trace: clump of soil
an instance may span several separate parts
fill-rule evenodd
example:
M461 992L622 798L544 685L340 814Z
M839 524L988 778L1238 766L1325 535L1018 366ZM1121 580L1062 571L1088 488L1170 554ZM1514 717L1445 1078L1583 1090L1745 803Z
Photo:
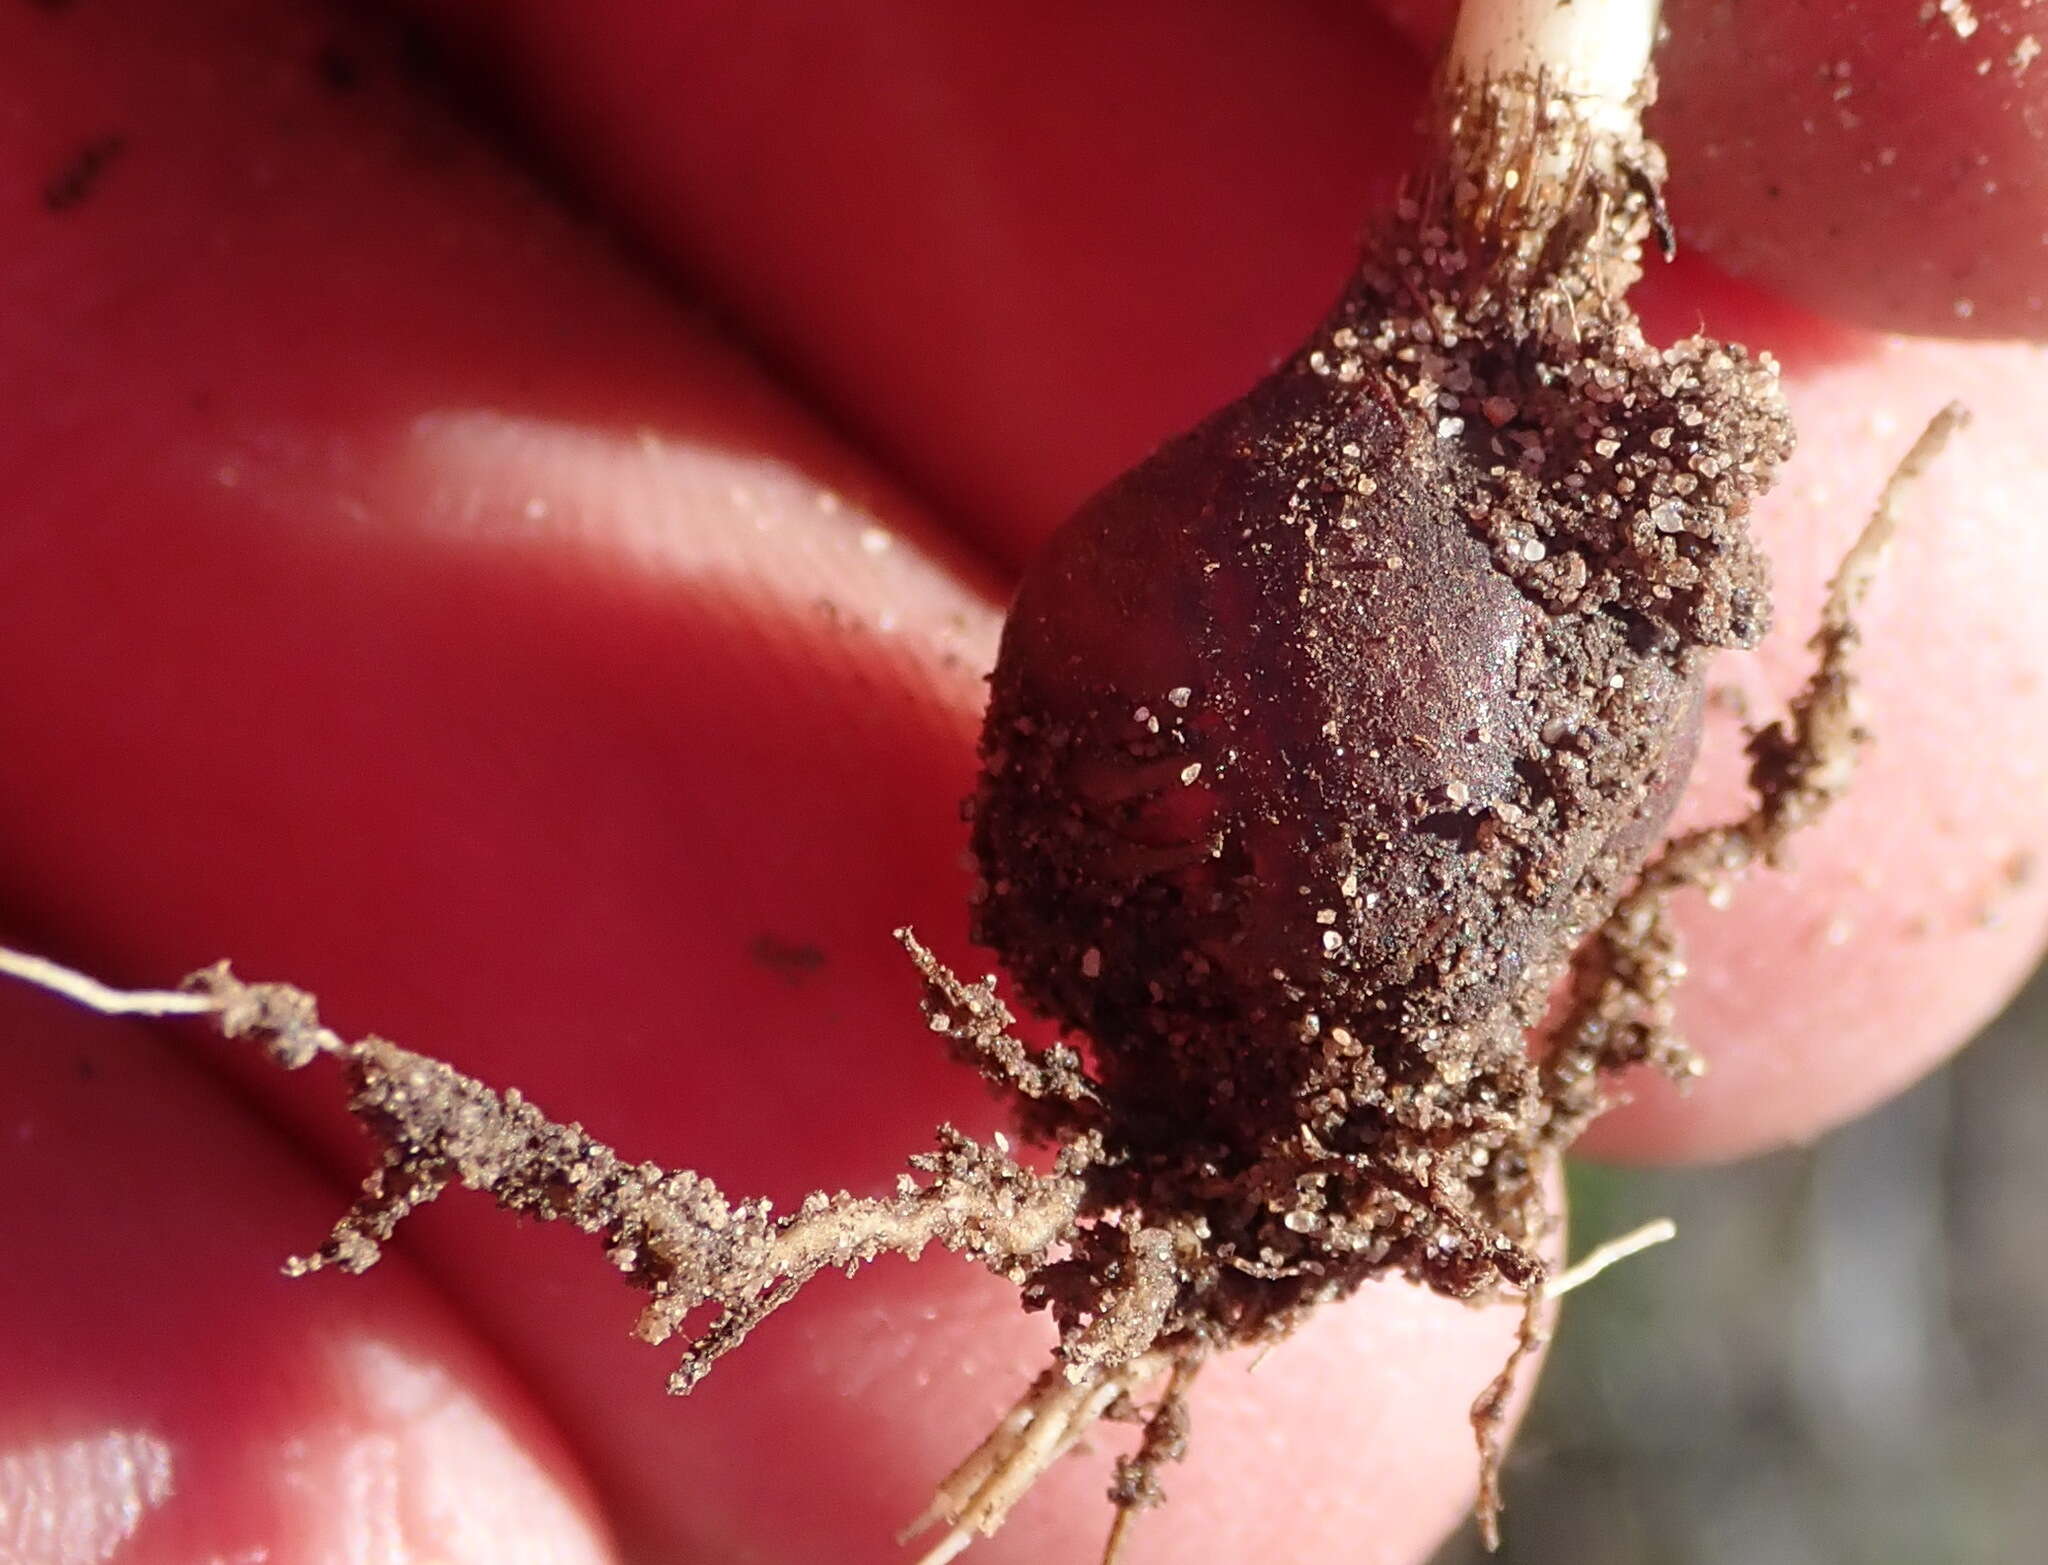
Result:
M972 809L978 937L998 950L1029 1000L1089 1043L1027 1047L992 984L962 982L904 931L932 1029L1009 1101L1023 1133L1056 1149L1047 1173L945 1127L887 1197L811 1196L784 1216L689 1173L631 1161L524 1100L379 1039L348 1043L321 1027L305 994L209 970L164 1009L211 1009L226 1033L263 1038L286 1066L337 1056L383 1162L307 1269L368 1267L402 1218L455 1182L591 1233L646 1300L639 1335L688 1343L670 1385L681 1393L817 1272L940 1243L1010 1279L1059 1329L1054 1363L935 1495L936 1563L996 1527L1033 1479L1103 1417L1143 1425L1112 1479L1112 1553L1188 1441L1189 1388L1208 1355L1285 1336L1312 1310L1392 1272L1458 1297L1526 1297L1525 1353L1545 1286L1546 1177L1623 1064L1695 1068L1668 1024L1679 963L1665 905L1679 886L1718 884L1776 847L1844 787L1860 734L1851 711L1854 610L1891 528L1890 495L1834 587L1806 693L1751 743L1757 812L1653 853L1692 761L1709 658L1757 639L1769 615L1766 573L1744 519L1791 443L1770 359L1700 338L1653 348L1623 299L1647 240L1662 232L1659 154L1631 129L1592 123L1544 80L1508 77L1449 88L1434 163L1375 235L1353 284L1300 350L1254 390L1114 483L1071 520L1028 574L1004 634ZM1475 1404L1486 1522L1510 1369ZM1524 1041L1569 972L1571 1013L1540 1063Z

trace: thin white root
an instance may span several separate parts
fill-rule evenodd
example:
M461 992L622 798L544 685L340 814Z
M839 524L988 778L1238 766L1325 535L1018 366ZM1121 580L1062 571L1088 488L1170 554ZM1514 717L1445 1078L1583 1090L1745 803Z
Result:
M23 981L103 1015L157 1017L218 1013L223 1007L219 997L201 992L157 990L120 990L47 959L0 947L0 973Z
M1616 1264L1652 1247L1676 1239L1676 1225L1669 1218L1660 1218L1597 1246L1555 1278L1543 1289L1545 1298L1555 1299L1582 1287Z
M1090 1372L1076 1384L1059 1367L1042 1376L963 1462L937 1486L931 1505L900 1535L905 1541L941 1521L949 1530L919 1560L916 1565L947 1565L978 1539L995 1534L1016 1502L1088 1432L1118 1400L1170 1368L1171 1356L1155 1352L1116 1368Z
M1137 1511L1130 1507L1118 1507L1106 1542L1101 1565L1118 1565L1124 1547L1132 1532Z
M1830 586L1822 618L1823 632L1843 633L1852 627L1854 613L1883 567L1899 525L1898 508L1903 497L1945 449L1951 438L1970 421L1967 408L1953 401L1937 412L1887 479L1870 520L1838 568Z
M919 1565L943 1565L963 1552L977 1536L988 1537L998 1530L1015 1504L1100 1416L1121 1391L1113 1379L1073 1387L1062 1383L1055 1394L1047 1397L1012 1440L994 1454L986 1472L961 1502L947 1507L948 1533L926 1554Z
M898 1535L901 1542L919 1535L938 1521L958 1517L987 1477L1016 1446L1026 1429L1036 1420L1049 1414L1036 1384L1030 1393L1018 1401L969 1455L940 1483L926 1509Z

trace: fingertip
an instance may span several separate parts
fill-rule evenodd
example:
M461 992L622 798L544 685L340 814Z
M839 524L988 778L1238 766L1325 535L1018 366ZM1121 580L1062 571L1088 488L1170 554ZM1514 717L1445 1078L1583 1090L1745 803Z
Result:
M2048 69L2034 68L2048 34L2023 0L1948 6L1731 7L1692 0L1671 6L1669 42L1659 56L1661 100L1650 124L1672 158L1671 204L1682 236L1722 266L1822 313L1878 329L1960 337L2048 336L2043 234L2048 228Z
M322 1232L334 1197L234 1103L136 1027L110 1023L10 986L0 997L0 1042L8 1083L0 1209L10 1253L0 1283L0 1505L10 1544L24 1561L120 1558L141 1565L211 1559L315 1565L341 1558L435 1558L457 1565L611 1565L612 1552L590 1491L545 1418L398 1260L340 1289L328 1278L292 1283L279 1274L283 1258Z

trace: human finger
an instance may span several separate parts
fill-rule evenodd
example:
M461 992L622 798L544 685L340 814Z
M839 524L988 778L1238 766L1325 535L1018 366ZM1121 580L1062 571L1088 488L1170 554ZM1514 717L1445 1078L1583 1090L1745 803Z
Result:
M0 357L18 415L0 438L6 513L2 818L18 823L5 884L27 934L120 977L159 979L217 955L310 985L349 1032L374 1027L529 1093L624 1148L774 1196L886 1182L943 1120L990 1130L996 1106L935 1052L888 929L905 920L957 955L967 886L957 817L997 606L918 510L619 257L405 89L382 46L323 11L290 5L108 5L0 17L0 64L27 128L0 144L12 270ZM798 1302L686 1402L660 1395L661 1360L627 1335L633 1301L579 1235L521 1230L453 1197L413 1221L411 1255L530 1385L588 1466L626 1552L667 1558L892 1559L889 1535L1043 1362L1049 1335L1005 1286L952 1262L889 1268ZM1473 1472L1464 1408L1504 1356L1516 1322L1387 1284L1282 1352L1253 1381L1218 1372L1194 1468L1153 1534L1164 1551L1275 1539L1304 1554L1365 1535L1387 1563L1417 1557L1465 1505ZM987 1553L995 1561L1077 1552L1100 1539L1099 1475L1075 1464ZM308 1079L247 1062L239 1082L333 1168L358 1168L361 1143ZM123 142L56 211L37 194L90 140ZM1240 1504L1246 1484L1328 1495L1277 1515Z

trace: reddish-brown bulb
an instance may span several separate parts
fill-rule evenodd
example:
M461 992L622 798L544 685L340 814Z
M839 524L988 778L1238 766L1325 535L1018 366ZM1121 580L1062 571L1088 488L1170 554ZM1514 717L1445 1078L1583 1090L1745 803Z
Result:
M1094 1040L1108 1084L1121 1095L1209 1099L1219 1079L1256 1098L1294 1091L1299 1041L1336 1026L1363 1038L1468 1024L1554 976L1563 954L1659 829L1692 756L1698 684L1622 612L1559 621L1503 572L1465 511L1474 491L1462 442L1404 414L1384 382L1322 375L1294 363L1111 485L1062 528L1028 573L1008 621L987 718L974 836L983 882L977 924L1037 1005Z

